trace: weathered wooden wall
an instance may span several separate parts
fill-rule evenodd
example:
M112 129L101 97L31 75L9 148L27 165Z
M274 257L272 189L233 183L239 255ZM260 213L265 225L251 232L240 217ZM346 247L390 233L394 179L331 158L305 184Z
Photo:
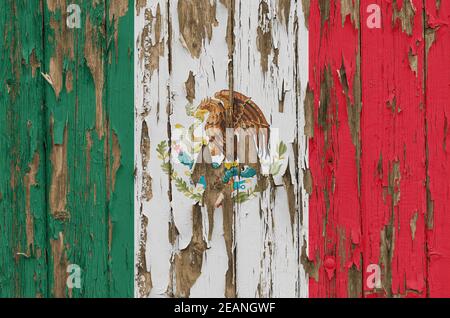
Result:
M2 35L0 42L1 155L0 212L1 247L0 252L0 297L84 297L133 296L133 143L133 44L133 2L113 0L99 1L37 1L7 0L0 4ZM69 29L66 24L68 4L78 4L81 9L81 28ZM67 288L68 266L74 264L81 268L81 288Z
M450 3L436 0L109 0L3 0L0 9L0 297L427 297L450 296L446 281L450 276L450 224L448 213L450 167L447 154L449 70L448 43ZM270 133L261 135L257 162L247 163L239 152L222 156L217 145L233 143L211 135L214 129L270 126ZM69 28L66 22L68 5L77 4L81 9L81 28ZM70 264L81 268L81 289L66 286ZM373 280L375 268L380 268L380 284ZM199 162L211 156L213 163Z

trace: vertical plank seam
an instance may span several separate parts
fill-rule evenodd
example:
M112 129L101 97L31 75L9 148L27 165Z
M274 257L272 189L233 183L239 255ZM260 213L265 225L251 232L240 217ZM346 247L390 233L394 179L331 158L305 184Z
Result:
M111 137L111 125L109 116L108 89L109 84L108 77L108 66L107 68L108 53L110 48L109 41L108 26L107 24L109 20L109 0L104 0L104 12L103 31L105 35L105 39L103 44L104 52L102 62L104 65L104 70L103 74L104 78L104 90L103 88L105 102L104 109L106 124L105 130L106 138L105 142L107 146L106 151L106 156L105 161L106 169L110 169L110 160L111 156L110 151L110 144L109 140ZM111 250L108 248L108 260L106 261L107 277L107 289L108 297L112 296L111 295L112 285ZM111 188L106 190L106 195L107 195L105 207L105 232L106 236L109 230L108 227L109 222L108 221L111 217L111 211L110 207L111 195L109 195L109 200L107 193L113 189ZM105 242L108 242L109 239L107 235ZM111 186L107 181L106 187ZM106 171L107 175L110 172ZM115 17L118 19L120 17Z
M228 12L228 23L230 24L227 28L227 33L228 31L227 38L232 43L228 43L229 47L229 63L228 67L229 79L230 101L230 105L234 105L234 70L235 48L235 4L236 4L235 0L230 0L230 4ZM238 297L237 292L237 271L236 236L236 226L237 228L236 219L236 208L237 206L233 204L232 218L233 218L232 222L233 226L232 231L231 255L232 259L232 271L233 275L232 280L234 297ZM233 119L234 106L231 109L231 114L228 114L228 111L226 114L227 127L230 127L229 123L231 123ZM225 290L225 295L227 294L228 290L227 282L226 281ZM231 119L227 117L231 115ZM228 272L230 269L228 267ZM225 209L221 210L224 211Z
M422 17L422 34L424 43L423 48L424 52L423 53L423 85L424 114L425 152L425 160L426 178L425 182L426 186L426 211L424 219L425 223L424 230L425 244L424 248L425 256L425 280L426 298L430 297L429 275L430 253L428 245L429 241L428 228L428 224L427 220L429 217L429 203L431 200L430 185L429 162L429 154L428 131L428 120L427 116L428 102L427 94L428 66L428 56L426 32L427 26L427 15L426 17L427 4L426 0L423 0Z
M362 72L363 72L361 64L362 56L362 29L363 25L362 23L361 4L361 0L357 0L358 12L359 17L358 20L359 24L358 27L358 39L357 68L359 68L359 78L357 79L359 82L359 101L356 101L355 102L355 106L359 103L360 107L359 122L359 136L358 136L360 145L359 150L356 146L357 156L357 173L358 191L359 217L361 237L365 238L364 233L364 223L362 204L362 193L361 189L362 175L363 172L361 167L362 151L363 151L362 128L361 119L364 105L363 105ZM365 281L364 256L364 249L362 249L360 262L361 266L361 274L360 272L361 280L361 298L365 298L364 289Z
M167 8L167 33L168 37L167 41L168 45L168 76L169 80L167 84L167 90L168 92L166 109L167 115L167 131L169 164L168 185L168 191L170 206L170 215L169 219L171 223L169 226L170 235L173 235L176 228L173 211L173 196L172 175L173 171L172 154L172 127L171 118L173 113L172 90L171 82L172 78L173 63L172 56L172 44L173 34L171 10L171 0L167 0L166 4ZM166 290L170 297L174 297L175 293L174 288L177 288L176 283L176 273L174 270L177 247L177 240L172 239L171 242L172 247L170 263L170 268L169 287L172 290Z
M299 23L298 19L299 13L299 5L304 5L297 0L295 1L294 22L294 65L295 69L294 78L295 92L296 96L295 100L296 114L296 137L297 139L293 146L295 146L294 152L297 152L297 156L294 155L294 160L297 189L296 198L297 202L296 207L296 220L297 224L296 229L296 237L294 237L294 245L297 250L296 259L297 269L296 296L298 299L301 295L301 278L302 274L301 253L300 248L302 240L301 235L301 215L303 212L303 199L302 201L303 180L300 180L300 167L299 158L301 154L298 152L300 151L299 142L301 138L306 139L305 133L301 134L300 129L300 124L299 120L300 112L299 108L304 104L301 101L301 91L302 87L299 65L300 65L299 56ZM306 153L307 149L305 149Z
M44 145L43 158L44 198L44 206L45 216L44 221L45 227L45 231L44 235L45 239L46 272L46 293L45 298L48 298L51 292L50 276L51 270L48 261L51 257L49 241L49 224L48 220L49 214L49 183L47 162L49 161L47 152L48 146L48 142L47 138L49 128L47 124L48 112L46 97L45 86L41 84L43 109L41 128L42 127L44 135L43 140ZM43 55L41 63L42 65L42 69L47 70L46 59L46 49L45 40L46 36L45 27L45 13L44 0L40 0L40 9L42 14L41 19L41 23L42 35L41 42Z

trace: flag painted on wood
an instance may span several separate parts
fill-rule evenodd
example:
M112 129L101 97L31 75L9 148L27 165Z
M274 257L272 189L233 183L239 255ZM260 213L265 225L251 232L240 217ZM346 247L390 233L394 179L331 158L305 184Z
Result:
M445 69L450 5L444 1L394 0L293 0L166 0L38 1L8 0L0 5L0 24L5 26L0 44L0 135L0 216L0 297L328 297L450 297L446 281L450 259L448 202L447 125L449 72Z

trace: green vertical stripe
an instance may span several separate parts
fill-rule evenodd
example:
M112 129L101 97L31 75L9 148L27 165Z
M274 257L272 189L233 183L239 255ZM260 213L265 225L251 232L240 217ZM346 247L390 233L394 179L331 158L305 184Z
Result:
M133 104L133 64L128 52L132 54L133 10L128 10L125 15L114 6L120 5L118 1L73 1L82 8L82 25L80 29L67 29L65 22L65 8L48 2L45 7L45 34L46 69L51 79L46 85L47 123L49 131L47 160L48 194L48 218L50 238L50 295L56 297L132 297L133 290L133 146ZM69 290L65 284L66 270L68 264L77 264L82 270L81 289Z
M109 202L109 210L113 225L113 238L111 248L111 261L110 265L111 277L111 297L132 297L134 293L133 289L134 283L134 185L134 71L134 1L121 1L128 4L127 11L115 10L111 8L117 0L108 0L108 33L110 37L108 49L107 78L107 92L106 97L109 113L111 132L113 136L113 147L116 141L120 146L120 164L115 177L114 191ZM117 30L117 40L113 34ZM116 17L118 11L120 18ZM112 167L113 171L118 168Z
M133 52L134 8L133 1L103 0L75 1L37 0L9 0L0 2L0 23L2 30L0 41L0 272L0 297L133 297L134 242L133 171L134 100ZM78 4L81 9L81 29L69 29L66 25L68 4ZM67 288L68 265L78 265L81 270L81 288Z
M43 119L44 114L43 95L43 81L40 74L39 62L43 57L42 34L42 18L39 1L17 0L0 1L0 23L1 27L0 46L0 297L45 297L47 293L46 235L45 182L45 165Z

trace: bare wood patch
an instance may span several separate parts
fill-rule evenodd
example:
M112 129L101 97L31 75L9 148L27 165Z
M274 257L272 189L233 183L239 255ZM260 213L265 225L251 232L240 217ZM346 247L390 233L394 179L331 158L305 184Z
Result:
M55 219L66 220L70 215L67 209L68 181L68 172L67 149L68 137L67 126L64 130L63 144L57 144L53 143L51 155L50 159L52 164L52 170L50 190L50 209Z
M308 85L306 90L306 94L304 102L304 107L305 121L304 132L305 136L309 138L313 138L314 136L314 93L311 89L309 85Z
M215 2L212 3L208 0L178 0L178 15L180 32L185 42L187 48L193 57L199 58L200 56L203 45L206 40L211 41L213 32L213 27L218 25L218 21L216 19L216 6Z
M147 3L147 0L136 0L135 7L136 5L136 15L139 16L142 9L146 7Z
M37 185L36 177L39 169L40 160L40 156L38 152L36 152L33 157L32 163L29 165L29 169L28 173L24 176L23 181L25 187L25 191L26 199L25 197L26 215L26 227L27 253L29 256L32 249L33 249L34 243L34 220L33 216L31 212L31 187Z
M112 139L113 143L112 148L113 161L112 170L112 191L114 191L116 182L116 176L119 169L121 165L121 149L119 141L117 134L113 131L112 135Z
M102 31L102 30L92 24L89 13L86 18L85 35L86 39L84 52L87 64L89 68L94 81L96 101L96 111L95 109L96 116L95 127L99 139L103 138L105 131L104 126L103 93L105 80L104 76L103 49L101 45L102 42L99 37Z
M74 43L73 32L68 29L66 23L67 7L66 0L48 0L47 3L48 9L55 14L59 10L61 13L61 18L58 22L53 15L50 19L50 26L54 31L54 41L56 45L54 53L50 60L49 80L47 80L53 88L57 99L58 99L63 87L64 60L66 56L72 60L74 59Z
M67 265L68 265L64 242L64 236L61 231L57 240L52 239L50 240L52 257L53 257L53 280L54 278L53 287L53 296L57 298L66 298Z
M404 0L402 6L401 10L398 10L398 5L397 0L394 0L392 6L393 4L393 12L392 21L394 25L398 19L400 20L402 31L411 36L414 28L414 18L416 13L416 9L413 4L412 0Z
M179 252L175 257L176 289L176 297L189 297L191 288L200 276L203 262L203 254L207 247L203 239L202 218L200 209L198 205L193 207L193 233L191 242L187 248Z
M149 71L151 76L153 72L159 69L159 61L164 55L165 49L165 45L161 35L162 23L161 8L159 4L158 4L155 17L149 9L145 9L145 25L141 34L140 39L141 52L139 57L141 61L145 61L145 69ZM154 33L154 38L150 37Z
M114 22L114 37L116 50L119 50L118 49L118 30L119 22L120 18L126 15L128 11L129 4L128 0L110 0L109 5L109 19L110 23ZM117 51L116 52L117 55Z
M151 272L147 270L147 260L146 256L147 246L147 234L148 218L141 212L140 219L140 235L138 255L137 264L137 283L140 297L149 297L152 287L152 283Z
M36 70L41 67L41 63L40 62L37 58L35 49L33 49L32 52L29 57L29 64L32 69L32 77L34 78L36 75Z
M269 70L269 56L271 55L273 47L272 40L272 22L269 13L270 13L268 4L264 0L260 4L258 12L259 16L259 23L257 31L257 48L261 55L261 67L264 74Z
M185 84L186 94L186 98L191 104L195 99L195 94L196 96L195 87L195 77L192 71L190 71L189 74L189 76Z

